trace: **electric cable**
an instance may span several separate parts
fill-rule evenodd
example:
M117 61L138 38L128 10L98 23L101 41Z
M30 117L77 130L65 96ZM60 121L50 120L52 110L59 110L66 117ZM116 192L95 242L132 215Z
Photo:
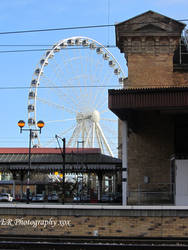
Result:
M78 26L66 27L54 28L38 29L24 30L12 31L8 31L0 32L0 35L19 34L24 33L28 33L45 32L58 31L67 30L84 29L99 28L114 27L119 24L121 24L121 22L114 24L106 24L96 25ZM159 21L153 22L135 22L128 25L143 24L160 23ZM185 21L188 22L188 21L187 17L186 19L182 19L176 20L175 21L181 22ZM171 20L171 18L168 19Z

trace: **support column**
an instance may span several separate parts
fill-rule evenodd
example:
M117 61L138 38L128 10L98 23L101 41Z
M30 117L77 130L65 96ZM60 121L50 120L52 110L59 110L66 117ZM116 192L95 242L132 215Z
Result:
M16 176L16 172L13 171L12 174L13 178L12 189L12 194L14 200L15 198L15 186Z
M128 128L127 121L122 121L122 205L125 206L127 205L127 180L127 172L128 168L127 159L127 142L128 136L127 138L128 132Z
M101 202L102 194L102 183L103 175L100 171L97 175L98 175L99 186L98 187L98 201Z
M21 180L20 187L20 197L22 201L23 198L23 185L24 173L22 170L20 173L20 182Z

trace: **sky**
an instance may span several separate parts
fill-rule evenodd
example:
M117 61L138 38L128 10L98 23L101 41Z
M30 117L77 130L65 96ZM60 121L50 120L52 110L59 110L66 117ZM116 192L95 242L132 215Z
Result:
M115 36L114 27L66 30L46 32L38 32L18 34L1 34L1 32L26 30L47 29L70 27L87 26L113 24L124 21L149 10L152 10L177 20L188 19L188 0L106 0L97 0L93 1L85 0L8 0L0 0L0 71L1 75L0 80L0 111L1 115L0 132L0 147L28 147L28 132L20 133L17 122L22 119L27 121L28 115L27 111L29 86L32 79L33 73L44 52L43 51L21 52L5 52L10 51L29 49L48 49L58 41L75 36L82 36L91 38L104 45L115 45ZM109 50L120 64L127 77L126 61L118 48L109 48ZM51 111L54 115L54 119L60 119L53 110L47 111L43 113L37 112L41 115L37 119L42 119L44 122L50 119L48 116ZM43 140L48 133L48 124L42 130ZM27 89L1 89L4 87L27 87ZM54 126L54 135L58 132ZM40 104L36 107L40 111ZM67 123L65 127L72 126ZM97 69L93 68L97 73Z

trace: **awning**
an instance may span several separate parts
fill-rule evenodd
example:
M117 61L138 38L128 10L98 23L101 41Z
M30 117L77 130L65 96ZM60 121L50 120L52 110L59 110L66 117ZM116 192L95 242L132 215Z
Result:
M31 164L30 168L28 164L16 164L12 163L14 164L0 164L0 171L19 171L28 170L38 172L48 172L58 171L62 172L63 170L63 165L61 164ZM109 171L116 171L121 169L121 167L115 164L65 164L65 171L68 172L74 173L77 172L82 172Z
M108 101L108 106L111 111L117 115L120 119L124 120L129 113L133 111L157 110L161 111L170 110L176 112L188 110L188 87L163 87L161 88L148 88L140 89L142 88L134 89L127 89L115 90L113 89L109 90Z

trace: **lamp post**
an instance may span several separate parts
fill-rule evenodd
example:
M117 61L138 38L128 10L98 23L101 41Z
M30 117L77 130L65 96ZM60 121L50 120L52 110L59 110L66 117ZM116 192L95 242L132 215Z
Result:
M62 187L63 191L62 198L62 204L66 203L65 202L65 151L66 139L64 138L59 137L61 136L55 135L55 137L57 140L59 147L61 151L61 153L63 160L63 172ZM63 151L61 147L58 139L62 140L63 144Z
M31 146L32 132L35 131L39 131L41 134L41 130L44 126L44 122L40 120L40 121L37 122L37 127L40 129L32 129L30 128L26 129L22 128L25 126L25 121L21 120L18 123L19 128L20 126L20 133L22 133L22 131L29 131L29 154L28 152L29 156L28 164L27 179L27 187L26 192L27 200L27 204L29 204L30 189L29 184L30 186L30 178L31 162Z

